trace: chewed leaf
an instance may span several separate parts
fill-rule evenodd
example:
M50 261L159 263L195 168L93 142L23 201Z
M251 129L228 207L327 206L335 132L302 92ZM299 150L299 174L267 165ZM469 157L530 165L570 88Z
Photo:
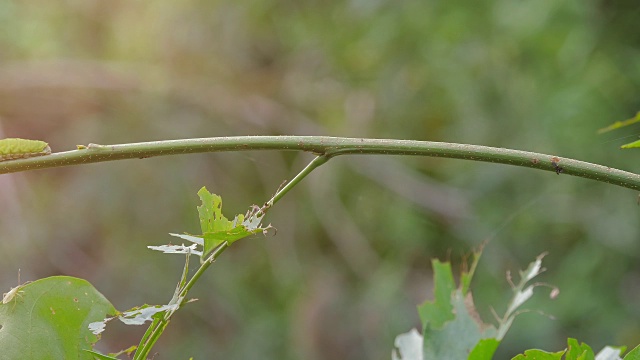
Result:
M530 263L526 270L520 272L520 281L516 284L511 284L514 295L504 315L499 324L497 339L501 340L509 329L519 312L517 310L527 301L532 297L534 288L541 286L544 286L552 288L550 296L551 298L555 298L559 292L557 288L548 284L541 283L537 283L527 286L527 283L544 271L542 267L542 260L547 253L540 254L534 262ZM511 282L509 275L509 281Z
M105 318L104 320L96 322L93 322L88 325L88 329L95 335L98 335L102 333L105 329L108 322L116 318L117 317L108 317L110 318Z
M192 253L200 256L201 261L215 249L225 242L229 246L234 242L245 237L261 232L265 233L272 228L271 225L262 227L261 222L266 210L270 205L266 204L261 208L257 206L252 206L246 214L240 214L236 215L233 221L228 220L222 213L222 199L217 195L211 193L204 187L199 190L198 194L201 200L202 204L197 207L202 231L202 235L179 234L171 233L169 235L194 243L191 246L177 245L147 246L153 250L162 251L166 253L178 253L183 254ZM202 246L202 250L199 250L197 246Z
M595 355L591 347L584 343L580 344L577 340L573 338L568 338L568 345L566 355L566 359L594 359Z
M623 348L618 348L607 346L606 346L595 356L595 360L622 360L621 356L625 349Z
M392 360L423 360L422 346L423 342L423 338L414 327L408 332L397 336L394 342L395 348L392 353Z
M521 291L516 292L509 307L507 311L509 314L513 313L524 303L528 300L530 299L533 294L533 290L534 286L531 285Z
M434 274L434 300L426 302L417 307L423 327L423 337L421 358L428 359L467 359L470 353L480 354L489 359L499 344L498 340L484 342L476 349L477 345L481 340L495 338L496 328L482 322L475 308L469 286L481 251L475 254L469 271L462 270L460 285L456 287L450 263L443 263L435 259L432 262ZM407 357L404 352L398 359L409 360L416 357ZM398 341L407 339L396 338ZM400 336L408 336L406 333Z
M198 195L201 199L202 205L197 207L199 214L201 229L203 234L229 230L233 228L232 222L222 215L222 200L220 196L211 193L204 187L198 191Z
M534 349L530 350L526 350L523 354L519 354L511 360L561 360L566 351L562 351L553 353L543 351L541 350Z
M521 271L520 274L522 281L527 282L529 281L544 271L542 267L542 259L546 256L546 252L537 257L535 261L531 263L525 271Z
M253 207L244 215L240 214L235 217L233 221L229 221L222 213L222 200L218 195L212 194L203 186L198 193L202 203L198 208L200 222L204 240L203 253L202 257L206 256L212 251L224 242L231 244L236 241L245 237L261 232L265 233L272 226L261 227L261 221L264 215L264 211L258 207Z
M454 319L453 306L451 302L452 294L455 289L455 283L450 263L443 263L435 258L432 263L434 274L434 301L425 301L422 305L418 306L418 310L423 326L429 322L433 328L440 328L448 321Z
M202 246L204 245L204 241L202 237L192 236L194 235L183 234L179 234L169 233L169 235L183 239L194 243Z
M180 245L171 245L151 246L147 246L149 249L163 252L163 253L186 254L194 254L199 256L203 255L201 251L196 250L197 244L194 244L190 246Z
M417 307L423 327L422 336L414 330L396 337L395 347L392 353L392 360L453 359L484 360L491 359L505 334L517 316L519 307L530 299L536 287L545 286L552 288L552 297L558 294L557 288L543 283L527 284L544 270L541 263L545 254L540 255L524 270L519 272L521 278L518 284L513 284L509 275L508 279L513 289L514 295L504 316L499 321L499 328L483 322L475 308L473 298L469 287L477 261L482 251L475 252L471 268L463 267L460 279L460 285L456 288L450 264L433 259L434 293L434 300L426 302ZM560 360L565 352L549 353L533 350L513 359ZM581 354L593 354L584 343L579 349ZM615 358L598 358L594 360L620 360ZM416 346L421 346L422 352L416 351ZM574 349L579 347L574 343Z
M460 289L456 289L452 294L450 302L453 307L454 318L439 329L431 326L431 324L425 324L423 332L424 340L424 347L423 352L425 359L466 359L480 340L488 338L495 338L496 330L493 326L483 323L480 319L473 304L471 293L464 296Z
M145 305L141 307L132 309L121 314L118 317L122 322L128 325L141 325L148 321L153 321L154 316L157 314L169 311L176 311L179 307L178 303L171 305L159 305L153 306L149 305Z
M21 287L9 303L0 305L0 323L2 327L0 333L0 358L7 359L87 359L87 355L82 351L90 349L99 338L89 331L88 324L117 313L111 303L90 284L85 280L64 276L56 276L35 281Z
M127 311L120 313L116 316L107 318L101 321L91 323L87 326L93 334L97 335L103 332L108 322L116 318L128 325L142 325L148 321L152 321L156 315L166 312L175 312L179 307L179 303L167 305L158 305L154 306L150 305L144 305L140 307L136 307Z

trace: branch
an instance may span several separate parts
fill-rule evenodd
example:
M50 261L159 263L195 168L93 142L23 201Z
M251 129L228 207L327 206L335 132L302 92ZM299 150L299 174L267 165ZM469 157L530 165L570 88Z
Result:
M340 155L369 154L400 155L411 155L452 158L498 163L526 167L596 180L640 191L640 175L596 164L539 153L475 145L437 142L383 139L345 138L317 136L240 136L228 137L173 140L113 145L97 145L79 146L78 150L64 152L38 157L0 162L0 174L55 167L136 158L195 153L258 150L278 150L305 151L320 155L327 159Z

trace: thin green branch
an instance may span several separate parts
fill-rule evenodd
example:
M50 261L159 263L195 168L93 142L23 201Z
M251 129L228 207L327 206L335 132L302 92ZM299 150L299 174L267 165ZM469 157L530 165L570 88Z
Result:
M315 169L328 161L329 157L325 155L318 156L312 161L290 181L283 187L277 191L277 192L269 202L268 205L269 207L277 202L290 190Z
M173 313L178 309L166 312L162 319L156 318L149 327L142 338L135 354L133 360L142 359L147 359L149 353L167 326ZM194 274L190 280L179 290L179 295L172 300L169 305L174 305L179 302L178 306L181 307L186 301L186 297L189 291L195 284L202 275L209 267L229 246L228 242L225 241L217 247L207 259L203 262L198 270ZM188 256L185 268L186 270L188 267Z
M230 137L172 140L115 145L97 145L79 146L78 150L64 152L38 157L0 162L0 174L56 167L125 159L194 153L257 150L284 150L305 151L325 156L325 159L340 155L365 154L410 155L453 158L513 165L555 172L562 174L582 177L612 184L640 191L640 175L596 164L545 154L508 149L474 145L438 142L384 139L344 138L317 136L242 136Z

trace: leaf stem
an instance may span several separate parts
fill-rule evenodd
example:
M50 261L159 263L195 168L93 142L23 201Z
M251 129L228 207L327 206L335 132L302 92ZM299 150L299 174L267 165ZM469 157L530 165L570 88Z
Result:
M38 157L0 162L0 174L47 168L125 159L194 153L257 150L291 150L312 152L329 158L340 155L367 154L410 155L453 158L506 164L531 168L587 178L640 191L640 175L604 166L567 158L562 158L547 154L475 145L438 142L384 139L345 138L318 136L240 136L229 137L171 140L113 145L100 145L90 144L77 150L69 151Z
M192 277L186 284L180 294L178 298L180 302L180 306L183 304L189 291L195 284L202 275L207 269L229 246L228 242L225 241L212 251L211 255L201 264L200 268L196 271Z
M148 355L168 324L172 315L176 310L167 311L161 319L156 318L151 324L143 337L133 358L135 360L141 359L142 360L147 359ZM222 253L229 247L228 242L225 241L217 247L207 259L194 274L179 292L179 296L171 300L170 305L178 304L178 308L182 306L186 301L186 297L189 291L195 284L201 276L207 269L218 257Z

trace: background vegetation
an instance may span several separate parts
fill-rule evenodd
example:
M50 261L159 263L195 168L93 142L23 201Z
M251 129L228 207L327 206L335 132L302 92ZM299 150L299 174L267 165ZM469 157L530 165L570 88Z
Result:
M289 134L382 137L471 143L545 152L640 172L637 151L618 151L618 146L635 138L638 127L597 137L596 129L634 115L639 108L640 66L638 8L634 1L609 0L347 1L111 1L11 0L0 3L0 135L46 140L56 152L91 142L103 144L192 137ZM640 344L640 276L636 194L628 190L571 177L506 166L440 159L367 157L338 158L311 175L270 212L267 220L278 228L277 236L244 241L224 255L193 293L199 299L175 318L158 347L159 358L387 359L395 336L420 323L414 306L430 296L430 257L457 259L484 240L490 239L472 286L480 312L490 321L490 305L503 310L509 289L503 277L506 269L520 269L543 251L550 251L542 279L562 289L558 300L536 299L528 306L556 316L556 321L534 314L521 315L495 356L502 359L528 348L562 349L569 335L598 348L610 344ZM47 170L0 177L0 286L7 290L16 284L19 267L22 281L60 274L86 278L123 310L142 303L165 303L170 297L183 261L147 251L146 245L168 242L168 232L197 231L196 192L203 185L223 196L228 216L269 198L284 179L292 177L310 158L309 154L250 152L169 157ZM109 328L104 337L109 351L130 346L145 329Z

